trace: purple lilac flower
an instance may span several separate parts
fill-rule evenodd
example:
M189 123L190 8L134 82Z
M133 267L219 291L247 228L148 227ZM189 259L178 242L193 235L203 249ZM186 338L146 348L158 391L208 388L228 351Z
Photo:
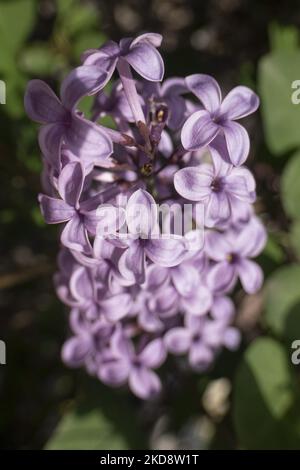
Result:
M25 98L25 106L29 117L42 124L39 135L43 166L42 180L44 192L38 197L46 224L63 224L57 272L54 279L57 295L70 310L70 337L62 348L62 359L69 367L81 367L110 387L127 387L140 399L151 399L160 392L164 381L158 370L169 355L186 355L188 367L197 372L202 372L213 365L215 357L225 347L232 350L238 347L241 332L234 326L235 314L234 296L230 296L239 281L245 292L251 295L261 287L263 279L261 268L253 260L262 250L266 241L266 231L255 214L253 204L256 198L255 181L249 169L243 166L249 151L248 133L235 120L252 113L258 106L258 97L246 87L235 87L222 102L220 88L214 79L206 75L193 75L186 78L169 78L163 83L164 65L158 50L162 39L160 35L147 33L135 39L128 38L116 43L112 41L97 49L87 51L83 56L83 65L74 69L63 82L59 100L46 83L36 79L29 82ZM93 95L91 119L87 119L78 109L78 102L86 95ZM106 128L97 121L108 115L115 123L115 129ZM102 89L115 72L119 75L108 93ZM134 79L132 68L142 79ZM202 104L190 98L190 91Z
M222 155L219 148L212 145L210 147L212 158L212 164L203 163L196 167L186 167L179 170L174 177L174 184L178 193L185 198L197 202L201 202L205 205L206 211L206 226L213 226L217 223L226 222L237 213L241 213L241 205L254 202L256 198L255 189L255 181L250 171L244 167L235 167L231 164L226 162L221 155L227 157L226 147L222 149Z
M104 86L103 79L103 73L99 76L99 71L94 67L77 67L63 82L61 88L61 102L46 83L40 80L33 80L29 82L25 96L25 110L32 120L43 124L39 134L39 142L43 155L48 159L51 164L59 170L61 167L61 149L63 142L76 155L80 157L83 155L91 159L96 163L100 164L106 161L112 152L112 144L107 134L100 128L90 121L84 118L76 109L76 107L81 98L87 95L94 89L96 84L100 81L101 87Z
M189 90L199 99L204 108L192 113L183 126L181 135L182 143L185 149L190 150L196 150L209 144L218 135L223 135L225 139L228 151L232 164L237 166L243 164L248 156L250 144L248 135L246 130L234 120L240 119L256 111L259 105L259 100L256 94L251 90L244 86L239 86L230 91L223 101L220 88L216 80L208 75L202 74L197 74L186 77L186 84Z
M64 245L72 250L82 251L89 253L91 249L88 236L88 231L95 234L97 228L102 221L106 229L110 224L114 228L117 216L114 206L105 206L105 219L104 221L99 210L99 205L106 202L106 195L105 191L100 193L96 197L80 201L81 196L84 184L84 172L80 163L69 163L62 169L57 182L57 189L61 198L56 198L41 194L39 196L39 200L44 218L47 223L52 224L67 222L67 223L61 235L61 240Z

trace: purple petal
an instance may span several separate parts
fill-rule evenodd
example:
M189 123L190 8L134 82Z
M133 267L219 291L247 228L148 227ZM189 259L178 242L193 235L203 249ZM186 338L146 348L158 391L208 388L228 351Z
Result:
M168 109L169 113L167 123L168 127L173 130L178 130L183 123L185 119L186 115L185 116L186 108L186 103L184 98L180 96L172 96L167 98Z
M241 339L241 335L240 331L236 328L232 327L230 327L225 330L223 338L223 342L224 346L230 350L236 350L239 346Z
M213 179L213 171L211 166L207 165L201 165L197 167L190 167L184 168L175 173L174 180L174 185L177 192L183 197L189 200L194 201L201 201L207 199L211 193L211 186Z
M178 265L183 259L186 254L186 244L184 239L165 238L159 238L157 239L150 239L147 243L145 247L145 251L148 257L155 263L161 266L169 267Z
M247 257L254 257L258 256L264 247L266 243L267 239L267 234L265 229L263 225L258 218L254 217L251 220L239 234L236 240L236 247L238 251L242 256Z
M127 315L132 305L131 296L125 293L121 293L123 294L118 294L108 298L100 301L101 309L102 312L109 321L114 322L119 320Z
M186 297L181 297L181 304L183 309L188 313L194 315L199 316L203 315L207 313L211 307L212 303L212 296L210 291L207 287L199 285L197 289L190 295Z
M232 251L232 247L228 241L222 233L214 231L210 231L206 233L205 240L205 251L208 256L213 260L217 261L221 261L226 260L228 254Z
M43 154L48 161L56 170L60 170L61 162L61 155L62 139L64 132L64 127L59 123L57 124L50 124L42 126L39 132L38 138L40 147Z
M221 92L220 88L218 84L214 78L208 75L202 74L194 74L186 77L186 84L189 90L196 95L203 104L207 111L214 112L218 110L220 106L221 102Z
M171 270L171 275L173 283L176 289L179 294L186 297L193 293L198 286L200 282L200 275L195 267L187 263L183 263Z
M109 41L98 49L94 49L86 52L82 57L85 66L92 66L96 65L100 70L100 72L108 74L107 75L106 83L109 81L115 69L120 53L120 49L117 43L113 41Z
M164 65L163 60L160 54L153 45L147 42L142 41L135 44L132 42L129 53L124 57L129 64L133 67L135 71L145 79L151 81L162 81L164 74Z
M185 79L180 77L173 77L171 78L165 79L161 86L161 90L162 96L166 97L167 96L171 98L175 95L179 95L185 93L187 93L188 90L186 84Z
M136 283L141 284L145 282L145 255L143 247L140 244L139 240L132 242L129 247L121 256L118 264L119 270L122 276L126 279L130 280L133 278L135 279Z
M163 38L162 35L161 35L157 33L145 33L141 35L140 35L134 39L131 43L131 46L133 46L142 42L145 42L151 44L155 47L160 47Z
M206 146L215 138L219 131L219 127L212 119L209 112L205 110L201 110L194 113L187 119L182 129L181 136L181 141L184 148L191 151L199 149Z
M73 250L82 252L90 254L91 250L91 247L85 227L81 217L76 213L75 213L71 220L67 224L63 230L61 237L61 241L63 245Z
M81 66L74 69L64 80L61 87L61 99L64 106L69 110L73 110L80 99L88 95L94 94L104 87L107 81L107 73L98 66L91 66Z
M211 289L217 292L229 291L233 286L236 281L237 275L236 271L234 266L230 264L226 261L222 261L224 262L216 263L209 271L207 277L207 283Z
M125 221L125 210L121 207L116 207L109 204L103 204L97 209L93 211L84 212L85 220L85 225L89 232L94 235L103 236L114 234L124 225Z
M220 110L222 117L227 120L233 120L242 118L256 111L259 105L259 98L252 90L247 87L243 86L237 86L229 92L223 101Z
M241 168L234 168L231 173L231 174L226 177L226 190L235 197L245 202L252 203L255 201L255 195L256 197L255 189L256 185L254 177L248 169L239 167Z
M24 102L26 112L31 119L40 123L48 123L63 122L66 115L66 111L55 94L47 84L40 80L31 80L27 85Z
M79 267L79 268L75 270L72 274L70 278L70 291L74 299L81 305L85 305L90 302L94 300L94 290L92 277L90 271L83 267Z
M84 180L84 173L81 164L76 162L73 162L66 165L62 170L59 176L58 181L58 189L59 193L63 200L65 200L67 204L74 207L78 207L78 202L82 191Z
M106 384L110 386L119 386L125 383L128 377L129 371L128 362L124 360L120 359L111 358L111 360L106 360L102 363L100 365L98 372L98 376L101 381Z
M153 197L146 190L139 189L130 196L126 208L126 220L130 234L139 235L143 238L148 238L152 232L156 229L157 223L157 209L155 201Z
M74 208L69 205L64 201L60 199L50 197L46 195L40 194L39 199L40 204L42 213L46 223L49 224L53 224L60 223L68 221L72 218L75 213Z
M157 313L152 311L145 307L146 308L144 308L138 312L138 324L147 332L152 333L156 333L162 331L164 326L162 322L159 318Z
M92 343L90 338L88 335L84 336L75 337L71 338L64 343L62 350L62 361L70 367L77 367L81 366L84 362L86 357L89 353L91 348Z
M138 397L145 400L153 398L160 392L161 388L161 383L159 378L157 374L150 370L144 367L135 368L131 370L129 377L129 386L133 393Z
M79 157L84 156L101 160L106 160L111 155L113 148L111 140L104 131L95 124L85 119L78 115L73 115L72 122L70 126L66 128L65 135L66 142L72 152Z
M206 369L212 362L214 358L213 351L203 344L199 343L195 343L197 344L193 344L191 348L190 347L189 361L192 367L196 369L198 371L202 371Z
M224 192L212 192L206 210L206 216L209 220L206 220L207 226L215 225L216 222L221 221L226 221L230 218L231 214L231 208L230 201L228 195Z
M211 308L211 313L214 319L220 320L226 322L226 323L230 322L233 318L235 313L235 309L234 305L232 301L229 297L223 296L219 296L214 298L212 307Z
M167 318L173 315L178 312L178 293L172 285L167 286L160 292L156 294L155 311L163 318Z
M158 368L165 361L166 357L166 352L164 344L162 339L157 338L146 345L145 347L139 355L139 359L146 367L153 368Z
M245 291L249 294L253 294L258 291L261 287L263 282L263 274L262 270L258 264L250 260L244 259L239 262L237 270L243 287Z
M224 133L225 138L230 159L234 166L238 166L243 164L247 158L249 153L250 146L249 137L247 132L244 127L237 123L232 121L226 121L222 126Z
M174 354L184 354L188 352L191 342L191 335L188 329L179 327L177 327L172 329L167 332L164 338L165 343L169 351Z
M169 273L167 269L163 267L157 266L153 264L153 265L149 266L147 270L147 275L146 284L145 286L149 292L157 291L160 288L165 286L166 282L168 282L169 278Z

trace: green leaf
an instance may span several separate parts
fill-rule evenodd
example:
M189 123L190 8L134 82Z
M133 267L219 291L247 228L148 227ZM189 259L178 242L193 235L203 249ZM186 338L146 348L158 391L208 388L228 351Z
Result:
M40 43L36 43L26 48L22 53L20 60L20 66L23 71L29 74L37 75L50 75L54 70L57 65L56 62L56 58L54 54L49 47L49 44Z
M300 183L299 185L300 177L300 152L298 151L288 162L284 170L281 182L281 193L283 205L288 215L295 218L300 218Z
M273 22L269 28L269 32L271 49L272 51L277 50L281 50L285 51L296 50L299 44L299 33L297 28L293 26L283 26Z
M29 34L32 29L36 13L36 0L2 0L0 3L0 34L1 54L3 50L9 51L9 54L14 53L18 50Z
M261 108L266 141L269 148L276 156L300 146L300 141L299 123L300 121L300 104L293 104L292 99L292 95L295 90L292 87L293 82L299 77L300 65L300 49L295 50L277 51L263 57L259 62L258 77L259 93L261 97Z
M285 256L283 251L279 243L279 242L274 235L275 234L269 233L268 236L267 243L264 249L263 254L265 256L270 258L274 263L279 264L283 262Z
M87 32L91 29L96 28L99 24L99 18L97 10L91 5L82 5L78 2L75 8L72 8L65 17L64 26L66 33L71 36L75 36L83 32Z
M125 450L129 448L124 438L117 433L113 427L100 410L93 410L83 414L76 412L68 414L62 421L58 427L54 436L47 445L46 449L51 450L98 450L102 449L117 450Z
M266 311L264 319L267 325L271 328L273 332L282 337L292 340L300 337L300 266L295 264L283 267L275 271L273 275L267 281L265 289L265 305Z
M80 57L82 53L88 49L97 48L98 48L104 43L106 39L105 35L99 32L88 32L90 33L85 33L77 36L74 40L74 42L72 46L72 52L74 56L75 60L80 60Z
M296 401L297 391L295 382L286 352L282 346L274 340L269 338L259 338L250 345L246 351L237 372L234 384L234 395L233 410L235 427L242 446L248 449L276 449L293 448L298 445L300 436L299 430L300 420L299 409Z
M300 259L300 220L298 220L293 223L293 224L290 231L290 239L292 247L299 261Z
M145 436L139 426L136 414L136 409L129 400L127 395L118 394L113 390L111 390L92 379L82 379L87 384L83 395L76 406L63 417L54 434L47 444L46 449L56 450L65 449L71 449L98 450L105 449L114 450L118 449L121 450L145 448Z

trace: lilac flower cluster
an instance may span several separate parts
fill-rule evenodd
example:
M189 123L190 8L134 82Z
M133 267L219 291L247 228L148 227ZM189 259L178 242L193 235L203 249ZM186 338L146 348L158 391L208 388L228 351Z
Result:
M39 132L39 143L43 158L43 194L39 195L41 210L47 224L63 224L60 238L62 246L59 256L59 272L54 276L58 297L71 308L70 317L71 338L63 345L62 358L71 367L83 367L106 384L116 387L127 384L135 395L146 400L161 391L161 381L155 370L163 364L168 354L185 355L191 368L200 372L208 368L223 345L232 350L239 345L240 333L233 325L235 310L229 295L239 279L246 293L255 293L261 286L263 279L261 268L251 259L260 253L266 241L266 232L252 209L256 197L254 177L244 165L249 152L249 139L246 129L235 121L254 112L259 104L258 97L247 87L237 86L222 100L220 87L211 76L200 74L163 80L164 64L158 49L162 39L159 34L149 33L135 38L126 38L117 43L110 41L98 49L85 51L81 64L63 80L59 99L45 82L38 80L29 81L25 97L25 108L31 119L41 124ZM179 235L174 229L165 232L158 208L161 203L172 210L169 220L173 221L186 205L192 208L192 227ZM89 95L95 97L89 118L78 109L79 100ZM114 128L103 127L103 119L107 116L113 119ZM117 78L107 92L107 84L116 72ZM200 207L203 216L200 221L196 214ZM200 235L205 234L204 245Z

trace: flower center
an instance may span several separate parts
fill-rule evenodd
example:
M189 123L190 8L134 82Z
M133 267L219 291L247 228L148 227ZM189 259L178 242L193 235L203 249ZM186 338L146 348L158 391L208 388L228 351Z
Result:
M227 260L230 264L234 264L238 261L239 257L238 254L234 253L229 253L231 254L228 254L226 258Z
M222 191L224 187L224 183L222 179L220 178L214 178L211 184L211 188L213 192L217 192L217 193Z

